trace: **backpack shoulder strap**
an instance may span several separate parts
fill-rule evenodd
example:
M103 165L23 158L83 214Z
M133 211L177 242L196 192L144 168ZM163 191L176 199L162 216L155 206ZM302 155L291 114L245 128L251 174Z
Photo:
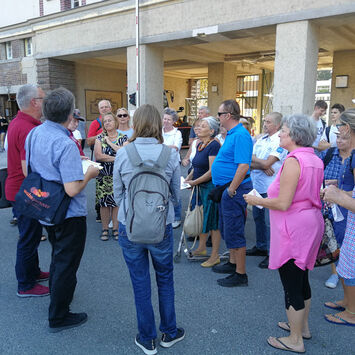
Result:
M103 128L102 127L101 121L98 117L96 120L99 124L99 129Z
M323 132L326 127L326 123L325 120L321 119L321 120L323 127Z
M135 142L132 142L125 147L128 157L133 166L136 167L140 166L143 162L140 156L134 143Z
M335 147L332 147L328 149L326 154L323 159L324 169L324 171L331 160L335 149Z
M170 159L171 153L171 149L173 149L169 147L164 144L162 146L162 150L158 158L156 163L161 169L165 169Z
M328 143L330 143L330 132L331 126L328 126L328 128L327 126L325 130L326 136Z

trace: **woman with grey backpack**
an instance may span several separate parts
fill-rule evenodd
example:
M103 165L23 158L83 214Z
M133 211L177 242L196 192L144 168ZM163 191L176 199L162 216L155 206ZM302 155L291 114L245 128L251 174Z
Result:
M156 354L157 350L155 342L157 335L151 298L151 285L149 267L149 254L155 271L158 288L160 319L160 330L162 334L160 346L168 348L184 338L185 334L184 329L176 327L174 296L173 265L173 233L174 211L173 200L176 205L180 197L180 165L177 151L163 145L162 128L162 121L158 110L153 105L144 105L137 109L133 117L134 133L128 145L118 151L116 156L113 175L115 200L120 207L118 216L119 224L119 241L130 275L134 292L139 334L135 337L135 343L145 354L150 355Z

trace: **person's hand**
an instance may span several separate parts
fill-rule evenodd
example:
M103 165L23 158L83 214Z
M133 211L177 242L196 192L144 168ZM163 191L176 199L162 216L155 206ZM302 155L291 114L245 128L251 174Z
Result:
M326 180L325 181L325 185L328 186L333 185L337 187L338 185L338 180L336 179L328 179Z
M105 142L108 144L112 143L107 135L106 137L105 135Z
M244 200L248 203L246 204L252 205L254 206L259 204L260 202L260 198L256 196L249 194L244 194L243 196Z
M264 170L264 173L268 176L273 176L275 172L273 168L271 167L268 169Z
M85 156L80 156L81 160L88 160L89 158Z
M178 147L174 145L168 145L168 147L175 149L177 151L178 151Z
M188 159L183 159L181 163L184 167L188 166L190 164L190 160Z
M99 175L99 173L100 169L92 165L90 165L87 170L86 174L85 175L89 176L90 179L94 178Z
M184 182L190 185L190 186L194 186L198 184L194 181L196 180L185 180Z
M324 192L323 200L326 202L331 203L337 203L340 193L341 195L341 190L334 186L335 185L330 185L323 190Z

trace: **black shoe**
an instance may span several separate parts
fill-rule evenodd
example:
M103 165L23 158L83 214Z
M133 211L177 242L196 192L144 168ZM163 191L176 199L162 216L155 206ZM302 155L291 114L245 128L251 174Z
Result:
M185 332L183 328L177 328L177 333L175 337L171 337L170 335L163 333L162 336L161 340L160 345L165 348L169 348L175 344L176 343L184 339L185 335Z
M253 248L249 249L246 250L246 255L249 256L267 256L268 254L267 250L258 249L255 245Z
M248 278L246 274L240 274L235 272L235 273L230 275L225 278L221 279L218 279L217 282L220 286L227 287L247 286L248 286Z
M147 341L143 342L140 338L139 334L138 333L135 339L135 344L140 348L141 348L146 355L152 355L157 354L157 350L155 342L155 341L153 338L151 341Z
M79 326L83 324L87 321L88 317L86 313L73 313L69 312L65 318L59 323L54 325L49 324L49 332L54 333L59 332L63 330L73 328Z
M212 247L212 241L210 236L209 235L207 242L206 243L206 247Z
M223 264L219 264L212 267L212 271L216 273L226 274L230 274L235 273L236 269L236 264L230 263L229 261Z
M259 263L258 267L264 269L268 268L269 264L269 256L266 256L265 259L264 259Z
M101 218L100 214L97 214L96 218L96 222L99 223L101 223Z
M11 220L10 219L10 224L14 226L16 226L18 223L18 221L16 217L12 217L14 218Z

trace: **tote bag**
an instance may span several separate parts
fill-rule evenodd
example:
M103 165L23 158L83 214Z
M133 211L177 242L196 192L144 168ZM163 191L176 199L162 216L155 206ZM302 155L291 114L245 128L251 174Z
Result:
M199 207L198 202L199 194L199 190L198 186L194 186L191 192L191 194L184 222L183 229L184 233L189 236L195 237L202 233L203 227L203 207L201 204ZM195 190L196 190L196 200L195 207L192 211L191 209L191 203L193 195Z

